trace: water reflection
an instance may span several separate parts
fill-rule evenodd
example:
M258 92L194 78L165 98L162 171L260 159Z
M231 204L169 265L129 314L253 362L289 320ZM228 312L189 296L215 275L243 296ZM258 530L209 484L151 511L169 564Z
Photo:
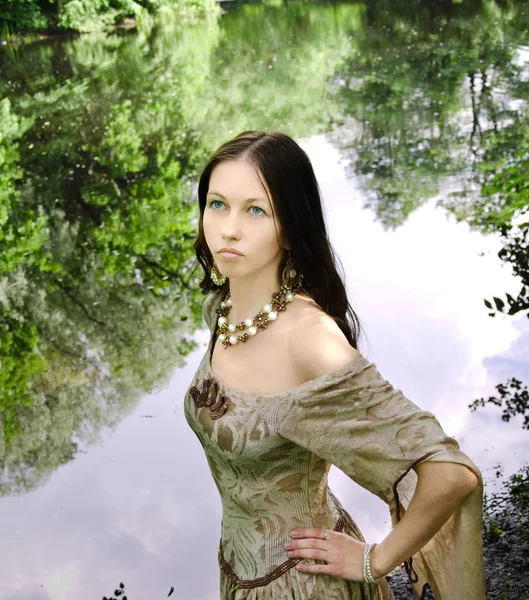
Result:
M88 36L21 47L14 56L0 55L0 302L3 308L1 388L0 505L1 598L100 598L124 580L129 598L164 598L173 584L176 598L218 598L216 553L221 508L202 450L184 420L180 404L207 342L207 332L201 331L201 301L192 270L196 210L192 188L203 159L228 136L248 128L281 129L304 141L322 186L331 236L344 265L352 301L367 330L371 345L363 349L393 384L434 414L487 474L501 461L507 474L521 466L528 437L518 422L504 423L493 409L471 414L467 407L475 398L492 394L497 383L513 375L529 382L527 319L522 315L489 317L482 300L507 293L518 300L527 246L521 246L515 278L496 255L516 234L506 229L527 210L513 186L527 161L518 151L527 146L529 81L527 47L529 17L522 2L501 8L494 3L374 3L365 4L244 6L185 30L172 21L148 31ZM378 540L390 527L386 507L333 469L330 482L367 536Z

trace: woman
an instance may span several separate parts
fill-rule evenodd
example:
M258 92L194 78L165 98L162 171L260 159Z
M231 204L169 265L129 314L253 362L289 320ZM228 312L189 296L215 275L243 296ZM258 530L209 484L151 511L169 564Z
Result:
M482 477L477 467L444 432L435 417L402 396L357 349L360 324L349 304L326 232L318 185L308 156L285 134L247 131L224 144L207 163L199 180L199 231L194 250L206 273L200 287L208 294L202 312L213 335L184 402L186 418L203 446L221 497L223 512L219 553L221 599L393 599L384 576L404 562L417 598L423 596L429 583L437 599L470 600L484 599L481 535ZM368 544L326 482L331 463L388 504L394 529L378 544Z

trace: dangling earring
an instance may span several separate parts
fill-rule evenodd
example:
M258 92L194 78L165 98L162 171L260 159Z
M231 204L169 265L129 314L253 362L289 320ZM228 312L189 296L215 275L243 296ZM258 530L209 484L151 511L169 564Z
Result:
M215 261L213 259L213 265L210 274L210 276L213 282L216 286L222 286L226 281L226 277L221 274L218 270L218 268L216 265Z
M299 271L294 261L290 250L287 250L287 258L285 266L283 269L281 278L282 288L285 292L291 292L296 293L301 287L303 276Z

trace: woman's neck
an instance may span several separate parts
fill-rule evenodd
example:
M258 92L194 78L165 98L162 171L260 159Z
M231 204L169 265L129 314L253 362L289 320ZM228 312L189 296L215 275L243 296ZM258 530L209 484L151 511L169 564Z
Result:
M273 294L279 291L281 286L278 281L273 281L250 282L238 280L234 281L230 280L228 293L231 295L231 301L232 305L229 315L229 323L238 323L247 318L252 318L262 309L265 304L271 303Z

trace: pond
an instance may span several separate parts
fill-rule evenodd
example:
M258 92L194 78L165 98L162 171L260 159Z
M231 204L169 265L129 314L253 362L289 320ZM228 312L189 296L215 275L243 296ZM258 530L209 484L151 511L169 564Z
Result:
M192 246L197 223L196 182L202 163L219 144L246 129L283 130L300 142L313 163L321 187L331 241L343 265L350 301L367 334L360 349L395 387L435 416L483 471L489 490L495 489L498 464L507 475L519 469L528 455L529 437L518 417L502 423L500 408L468 409L473 400L497 395L496 386L514 377L529 383L529 323L523 283L528 281L527 245L516 231L527 221L527 199L520 177L529 145L529 13L524 2L485 2L276 3L225 7L223 14L186 27L169 18L143 29L48 40L0 49L0 302L3 308L1 343L0 531L0 598L7 600L94 600L110 596L122 581L129 600L172 597L199 600L218 598L217 550L222 509L202 449L184 419L182 400L208 343ZM333 467L329 482L368 539L381 540L390 530L388 507Z

